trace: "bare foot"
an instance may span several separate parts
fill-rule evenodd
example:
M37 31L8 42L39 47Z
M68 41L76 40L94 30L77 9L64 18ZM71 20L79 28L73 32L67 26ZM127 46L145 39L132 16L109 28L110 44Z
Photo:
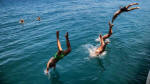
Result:
M68 33L67 31L65 37L68 38Z
M135 3L134 5L139 5L139 3Z
M59 38L59 31L56 31L56 34L58 40Z

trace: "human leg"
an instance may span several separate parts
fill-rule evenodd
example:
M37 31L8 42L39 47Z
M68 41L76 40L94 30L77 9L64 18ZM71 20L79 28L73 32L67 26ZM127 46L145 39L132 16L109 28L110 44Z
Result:
M64 52L64 54L68 54L71 50L71 47L70 42L68 36L68 31L65 36L66 38L66 42L67 48Z
M58 51L62 51L61 44L59 40L59 31L56 32L57 41Z
M138 5L138 3L132 3L126 6L126 8L128 8L133 5Z
M128 11L135 10L135 9L139 9L141 7L136 7L128 9Z
M104 40L108 38L112 35L112 31L113 23L112 25L109 21L109 30L108 34L104 35L103 38Z

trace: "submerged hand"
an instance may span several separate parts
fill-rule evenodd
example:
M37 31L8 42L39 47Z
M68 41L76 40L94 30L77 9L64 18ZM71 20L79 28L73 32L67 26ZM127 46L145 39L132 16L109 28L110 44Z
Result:
M46 70L44 70L45 75L48 75L48 71Z

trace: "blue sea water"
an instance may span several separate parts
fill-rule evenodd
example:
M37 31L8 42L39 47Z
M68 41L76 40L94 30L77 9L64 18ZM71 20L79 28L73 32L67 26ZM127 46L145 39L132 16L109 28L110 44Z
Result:
M145 84L146 80L150 67L150 22L150 0L84 0L0 0L0 84ZM92 49L99 45L99 42L94 41L98 38L99 34L103 35L107 33L109 28L108 25L108 21L110 21L112 17L114 12L119 9L120 6L123 6L133 2L138 2L140 9L125 13L122 14L115 20L113 30L113 35L109 38L110 42L106 49L106 53L98 58L94 58L90 56L89 49ZM65 36L64 38L66 32L69 32L69 37L71 44L72 52L57 63L56 69L55 71L51 70L50 77L44 74L48 60L54 55L57 50L56 35L56 30L60 30L60 39L63 49L66 49ZM24 25L19 24L19 19L24 19L25 21ZM36 19L39 15L41 17L41 21L36 21Z

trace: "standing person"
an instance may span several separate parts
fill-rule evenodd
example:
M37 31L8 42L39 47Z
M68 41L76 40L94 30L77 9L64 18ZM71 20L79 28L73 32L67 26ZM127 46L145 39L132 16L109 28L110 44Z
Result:
M108 38L112 35L112 31L113 23L112 25L109 21L109 30L108 34L107 34L103 36L100 34L99 38L100 36L100 43L101 45L96 49L95 54L98 55L100 54L105 50L106 46L109 42L108 41L106 42L103 41Z
M48 74L48 70L53 67L54 69L56 67L56 63L65 56L71 52L71 48L68 36L68 31L65 36L66 38L67 49L66 50L62 50L60 41L59 40L59 31L56 32L57 40L57 44L58 50L54 56L50 58L47 64L46 74L47 72Z
M127 12L135 9L139 9L140 7L129 8L131 9L128 8L133 5L138 5L138 3L134 3L130 4L124 7L122 7L117 11L115 12L113 18L112 19L112 23L113 23L117 16L121 14L123 12Z

